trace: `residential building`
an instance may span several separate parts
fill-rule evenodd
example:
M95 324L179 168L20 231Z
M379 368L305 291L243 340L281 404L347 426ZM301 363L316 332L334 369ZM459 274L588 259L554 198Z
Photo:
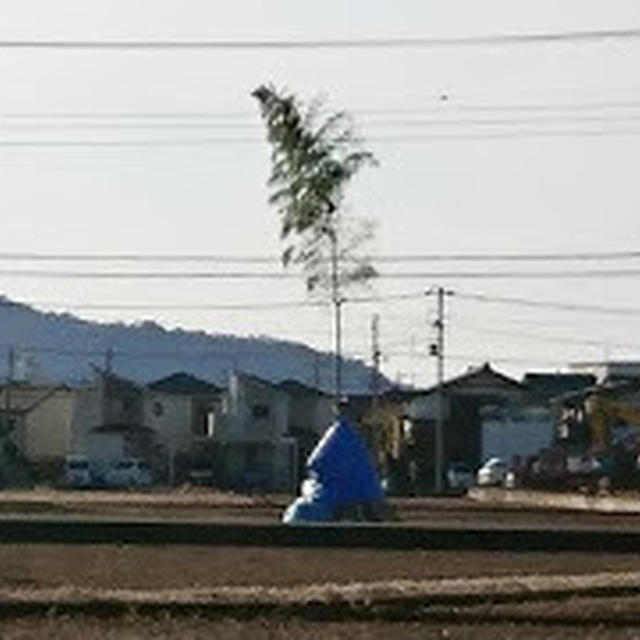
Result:
M149 384L144 391L143 412L145 425L154 431L158 448L162 450L166 463L166 478L171 485L177 480L188 480L189 467L199 460L210 458L210 464L214 465L214 452L210 449L221 423L223 390L215 385L184 372L178 372Z
M98 465L105 466L123 457L136 457L157 464L157 455L155 431L144 424L144 390L142 386L111 373L97 371L93 381L77 389L77 399L73 421L71 449L69 453L84 454Z

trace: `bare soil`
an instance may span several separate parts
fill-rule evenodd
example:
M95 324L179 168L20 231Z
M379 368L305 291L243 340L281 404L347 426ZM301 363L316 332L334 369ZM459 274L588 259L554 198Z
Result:
M23 619L3 622L0 633L2 640L30 640L36 638L54 638L58 640L174 640L242 640L249 638L256 640L290 639L305 640L341 640L345 638L352 640L445 640L519 640L523 639L574 640L625 640L640 638L640 628L631 626L539 624L510 622L465 624L429 622L396 623L382 622L346 622L342 623L263 619L246 622L229 619L221 620L209 620L201 618L167 618L152 619L133 616L115 620L104 620L97 618L62 618L53 616L37 619Z
M640 568L634 557L620 555L571 553L553 554L536 553L522 554L511 553L398 551L295 549L180 546L144 547L121 545L79 546L49 545L0 545L0 587L50 588L64 586L135 589L179 589L197 587L256 585L289 586L310 584L366 582L388 580L422 580L434 578L452 578L538 574L559 575L601 572L624 572Z
M161 518L169 520L196 519L220 522L279 522L285 508L294 498L286 495L246 495L218 491L214 489L185 486L169 490L157 488L146 491L75 491L40 488L33 490L0 491L0 514L26 514ZM479 502L465 497L445 497L437 498L422 497L418 498L396 498L389 500L389 518L411 525L479 527L509 526L518 527L571 527L575 526L640 530L640 517L635 514L603 513L530 507L515 504Z
M640 571L640 563L632 556L605 553L515 553L343 550L173 546L144 547L123 545L68 546L58 545L0 545L0 589L23 590L70 588L154 590L253 586L294 587L332 583L343 585L384 581L539 575L551 576ZM168 615L152 617L137 614L105 619L98 615L69 617L59 615L12 617L0 621L0 639L55 638L68 639L119 638L179 638L183 640L206 638L300 638L305 639L416 638L513 638L588 639L640 638L640 596L624 598L578 599L552 602L475 605L471 607L430 609L394 622L387 619L332 621L273 616L242 619ZM166 493L53 492L48 491L0 493L0 510L12 513L64 513L255 520L276 520L289 498L281 496L246 496L191 489ZM564 513L481 507L463 500L411 500L396 504L399 519L417 524L439 518L463 524L488 524L510 518L535 524L580 518L594 526L639 527L638 518Z

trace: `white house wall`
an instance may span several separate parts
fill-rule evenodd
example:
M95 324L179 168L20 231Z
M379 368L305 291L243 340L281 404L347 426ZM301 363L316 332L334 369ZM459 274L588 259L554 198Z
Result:
M158 393L154 392L146 396L144 402L144 424L154 430L160 443L175 453L183 453L188 451L192 440L193 408L192 399L188 396Z
M54 458L64 458L71 450L73 416L76 402L76 394L72 391L65 389L61 389L49 397L27 414L24 424L24 435L23 450L28 459L35 461Z

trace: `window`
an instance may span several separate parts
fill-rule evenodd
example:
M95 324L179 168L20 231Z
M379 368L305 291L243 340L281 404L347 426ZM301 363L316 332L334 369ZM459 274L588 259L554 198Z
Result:
M207 424L206 425L206 435L211 438L215 436L215 432L216 424L215 415L214 411L209 411L206 415Z

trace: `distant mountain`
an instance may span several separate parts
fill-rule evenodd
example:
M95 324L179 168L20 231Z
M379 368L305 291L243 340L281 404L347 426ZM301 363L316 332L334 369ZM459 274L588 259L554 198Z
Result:
M225 387L230 372L235 369L275 382L290 378L332 392L334 361L331 354L316 351L303 344L258 337L247 338L178 329L168 330L153 322L130 325L119 323L106 324L83 320L69 314L45 313L0 296L0 376L6 377L9 369L9 352L12 347L15 354L15 378L22 379L56 381L72 383L90 378L95 367L105 368L110 361L114 373L141 383L149 382L178 371L183 371ZM364 393L370 388L371 369L359 360L343 359L344 390L348 393ZM389 382L382 378L382 386Z

